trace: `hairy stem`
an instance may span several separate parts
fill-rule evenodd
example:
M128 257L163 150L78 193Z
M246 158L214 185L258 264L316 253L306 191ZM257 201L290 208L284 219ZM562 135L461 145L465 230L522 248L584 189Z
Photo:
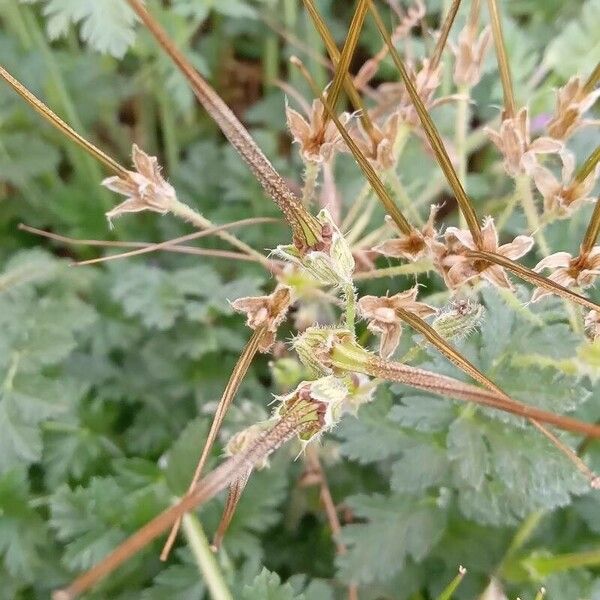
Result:
M534 236L542 253L547 256L551 253L550 249L547 242L544 237L537 210L531 188L531 181L528 175L519 175L516 179L516 192L520 200L527 221L529 233Z
M208 113L218 125L225 136L247 164L265 191L279 207L291 228L297 245L302 248L311 248L321 242L321 227L316 218L306 211L300 200L290 189L242 124L214 90L175 46L163 28L152 16L139 0L126 0L163 49L173 61L189 82L197 98Z

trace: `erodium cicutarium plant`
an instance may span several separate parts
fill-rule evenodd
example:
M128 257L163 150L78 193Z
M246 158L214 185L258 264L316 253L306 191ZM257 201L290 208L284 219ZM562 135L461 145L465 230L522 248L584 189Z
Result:
M75 68L81 81L65 79L62 66L79 54L73 36L58 50L48 45L36 11L15 2L0 12L10 34L2 37L7 141L0 140L0 178L7 194L22 196L20 231L52 240L74 264L37 249L16 254L0 277L3 385L0 400L0 547L8 597L29 598L53 591L56 600L80 597L204 598L482 598L599 598L600 465L600 298L593 287L600 272L598 180L600 169L598 36L587 31L600 9L596 0L575 9L472 0L441 3L358 0L339 7L314 0L143 2L139 0L69 3L45 0L41 11L54 38L78 23L85 42L122 60L99 68L87 54ZM265 122L260 146L239 117L251 102L233 95L224 75L236 79L244 69L230 40L237 39L254 60L261 45L263 98L245 122ZM27 105L52 126L26 136L17 132L30 117ZM130 84L89 95L110 73L121 82L136 67ZM573 20L552 43L545 32L565 10ZM234 66L209 78L204 53ZM15 58L24 52L45 57L47 73ZM288 128L268 135L275 106ZM592 60L573 58L588 35ZM92 113L104 105L118 109L109 120ZM84 239L84 232L101 230L111 240ZM90 247L124 249L92 257ZM135 85L144 86L155 104L137 95ZM205 142L192 140L200 118ZM144 232L159 242L130 241ZM199 188L207 202L189 199Z

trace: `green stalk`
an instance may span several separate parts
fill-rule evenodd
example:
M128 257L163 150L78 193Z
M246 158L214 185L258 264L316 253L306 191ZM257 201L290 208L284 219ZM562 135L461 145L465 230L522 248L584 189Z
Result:
M177 167L179 160L179 152L175 122L173 116L173 112L169 105L170 101L166 93L164 86L160 85L155 86L155 92L158 96L158 102L163 139L165 147L165 155L167 168L172 174Z
M273 86L275 80L277 79L279 70L279 43L278 38L275 34L271 33L266 34L263 41L262 61L263 73L263 83L265 88L269 88Z
M205 534L199 521L193 513L188 513L183 516L183 528L187 541L213 600L233 600L233 597L226 584Z
M369 271L355 273L353 277L354 281L361 281L389 277L406 276L424 273L431 271L434 267L430 259L423 259L415 262Z
M354 334L355 330L356 302L356 292L353 284L351 283L346 285L344 289L345 311L345 327Z
M596 567L600 565L600 547L592 550L547 557L548 556L531 556L521 561L522 565L531 576L537 579L543 579L552 574L567 570L585 567Z
M542 253L546 256L551 253L550 247L545 239L533 197L530 178L526 175L519 175L516 179L516 191L521 202L527 222L530 234L534 236Z
M525 519L522 522L516 531L501 561L496 569L497 576L506 576L510 570L510 561L515 555L531 537L546 513L541 510L532 513Z
M438 597L437 600L451 600L454 593L462 581L466 573L466 569L460 566L458 574L442 592Z

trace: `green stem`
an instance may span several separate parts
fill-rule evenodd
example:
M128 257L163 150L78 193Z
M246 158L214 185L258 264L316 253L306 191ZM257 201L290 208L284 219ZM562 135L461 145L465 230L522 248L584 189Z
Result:
M600 547L592 550L547 557L545 556L532 556L521 561L521 563L530 575L536 578L543 579L549 575L558 572L571 569L585 567L595 567L600 565Z
M470 116L470 88L467 86L461 86L458 91L459 97L457 101L455 131L455 143L458 160L457 169L457 175L466 193L468 194L467 181L467 170L468 152L466 146L466 139ZM459 210L459 221L461 229L467 229L467 223L463 213Z
M354 275L354 280L358 281L374 279L386 277L395 277L401 275L413 275L427 272L433 270L433 263L428 259L423 259L413 263L409 263L371 271L359 272Z
M530 234L534 236L542 253L546 256L552 253L542 231L538 213L535 204L531 188L531 182L529 176L525 175L519 175L516 179L516 191L519 197L527 222Z
M516 531L504 556L503 557L496 570L497 574L501 575L505 574L509 562L530 538L545 514L541 509L529 515L525 520L524 520Z
M344 290L345 300L345 327L350 330L354 334L355 332L356 299L356 294L354 286L351 282L345 286Z
M438 597L437 600L452 600L453 595L456 590L462 581L466 573L466 571L462 566L454 579L450 583L442 592Z
M207 539L200 522L195 515L188 513L183 516L183 528L189 546L196 560L199 570L203 576L208 589L213 600L233 600L233 597L226 584Z
M272 33L265 34L265 37L263 43L262 64L263 68L263 78L264 86L268 88L271 87L278 76L279 66L279 48L277 36Z
M385 171L385 178L393 193L403 210L407 212L415 223L422 227L423 224L423 220L409 197L395 168L393 167Z
M320 171L320 164L318 163L309 161L305 163L304 180L304 184L302 192L302 202L305 207L309 207L314 200L318 176Z

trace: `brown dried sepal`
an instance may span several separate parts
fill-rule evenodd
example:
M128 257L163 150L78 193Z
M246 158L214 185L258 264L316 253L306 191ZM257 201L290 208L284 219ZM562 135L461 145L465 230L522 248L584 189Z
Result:
M272 294L266 296L254 297L245 297L234 300L231 305L236 311L248 314L246 324L251 328L255 330L261 327L265 328L259 344L259 351L265 353L269 351L274 344L277 330L279 326L285 318L292 300L291 288L279 284Z

